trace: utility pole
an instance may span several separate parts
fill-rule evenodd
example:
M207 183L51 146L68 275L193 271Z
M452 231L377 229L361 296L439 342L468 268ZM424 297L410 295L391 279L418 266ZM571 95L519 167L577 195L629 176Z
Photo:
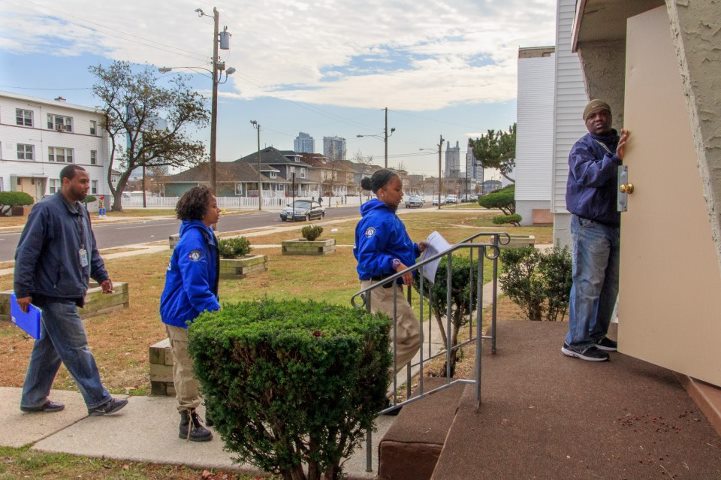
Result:
M442 145L444 140L441 134L440 139L438 146L438 209L441 209L441 202L442 180L441 174L442 164Z
M251 120L250 122L257 131L257 144L258 166L258 187L259 211L262 210L262 183L261 162L260 139L260 132L261 126L256 120Z
M384 168L388 169L388 109L387 106L384 110L385 112L385 116L384 139L384 144L385 148L384 157Z
M213 36L212 81L211 127L210 150L210 175L211 189L214 195L216 194L217 179L216 172L216 151L217 145L216 141L217 121L217 106L218 84L218 59L219 17L219 11L214 7L213 10L214 32Z

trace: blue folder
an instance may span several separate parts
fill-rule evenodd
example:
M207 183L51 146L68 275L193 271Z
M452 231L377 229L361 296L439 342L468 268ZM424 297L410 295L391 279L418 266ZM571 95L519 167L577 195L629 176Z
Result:
M22 311L17 301L16 295L13 292L10 297L10 305L11 321L35 339L39 339L41 335L41 322L42 310L34 305L30 304L27 312Z

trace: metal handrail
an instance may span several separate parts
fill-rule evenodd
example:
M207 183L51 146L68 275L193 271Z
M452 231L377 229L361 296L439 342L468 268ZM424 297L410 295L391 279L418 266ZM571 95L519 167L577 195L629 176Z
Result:
M480 232L470 236L446 250L391 275L355 293L351 298L351 304L356 308L366 308L370 313L371 307L371 291L390 282L396 284L398 279L409 272L418 272L418 277L420 300L420 353L418 363L409 362L406 366L406 399L398 402L398 377L394 372L392 386L393 400L390 406L378 412L383 414L460 383L475 385L476 406L480 406L481 392L481 339L490 339L492 343L492 353L496 353L496 312L498 259L501 245L510 244L510 235L504 232ZM477 285L475 285L476 309L475 336L473 330L473 307L469 311L469 339L455 346L451 345L452 281L452 260L454 252L467 249L469 252L471 270L473 266L473 252L478 249L478 258L488 259L492 261L493 267L492 314L490 335L483 336L481 331L483 304L483 287L484 261L477 261ZM423 267L442 258L446 256L449 267L446 271L446 303L447 307L445 332L446 336L445 353L432 354L431 323L432 308L430 308L432 298L429 298L428 319L428 357L424 359L424 335L422 324L424 317L424 284L426 280L423 274ZM452 352L472 342L476 342L475 371L473 380L449 378ZM424 390L424 369L425 363L444 354L446 355L446 383L429 391ZM396 307L398 289L394 288L393 327L393 371L397 373L396 354L396 318L397 314ZM369 429L366 440L366 470L372 473L372 434ZM419 387L417 394L411 398L411 387L412 371L413 367L418 367ZM469 305L473 305L474 286L471 282L469 289ZM473 242L480 237L492 237L489 243ZM408 285L407 300L411 303L412 285ZM473 274L469 276L473 283Z

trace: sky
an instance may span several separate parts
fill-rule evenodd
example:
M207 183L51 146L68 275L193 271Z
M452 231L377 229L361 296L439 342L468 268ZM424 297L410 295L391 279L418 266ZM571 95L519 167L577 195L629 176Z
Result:
M75 105L100 106L90 90L95 80L87 68L120 60L153 67L211 67L213 40L213 6L220 12L220 29L231 32L230 50L220 50L220 59L237 70L219 87L217 161L232 161L257 150L257 133L249 121L260 123L260 144L290 151L300 130L314 137L317 151L322 153L323 136L346 137L348 160L360 155L382 166L384 159L384 108L388 108L388 129L396 128L388 141L388 166L426 175L438 175L438 137L461 147L461 165L463 169L468 138L476 138L489 129L505 129L516 120L517 48L555 44L555 0L265 0L261 2L219 0L212 2L201 0L92 2L85 0L3 0L0 4L0 91L48 99L62 96ZM192 76L190 85L207 97L210 109L211 79L203 70L178 69ZM210 128L191 133L208 144ZM198 7L211 17L197 15Z

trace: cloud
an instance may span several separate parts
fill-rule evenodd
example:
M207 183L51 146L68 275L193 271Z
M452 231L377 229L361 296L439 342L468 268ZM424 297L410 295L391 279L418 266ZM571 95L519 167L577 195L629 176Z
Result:
M517 47L552 44L555 37L555 0L327 0L315 2L280 0L240 3L229 0L217 0L221 30L226 25L232 34L230 51L220 51L225 64L238 69L231 79L240 98L272 97L310 103L354 107L390 106L409 110L435 109L467 102L498 102L516 98ZM213 20L193 13L198 6L212 16L212 5L206 0L181 0L153 3L137 0L98 3L82 0L49 1L45 0L10 1L0 5L0 50L15 53L40 52L59 56L91 54L140 63L173 66L210 65Z

